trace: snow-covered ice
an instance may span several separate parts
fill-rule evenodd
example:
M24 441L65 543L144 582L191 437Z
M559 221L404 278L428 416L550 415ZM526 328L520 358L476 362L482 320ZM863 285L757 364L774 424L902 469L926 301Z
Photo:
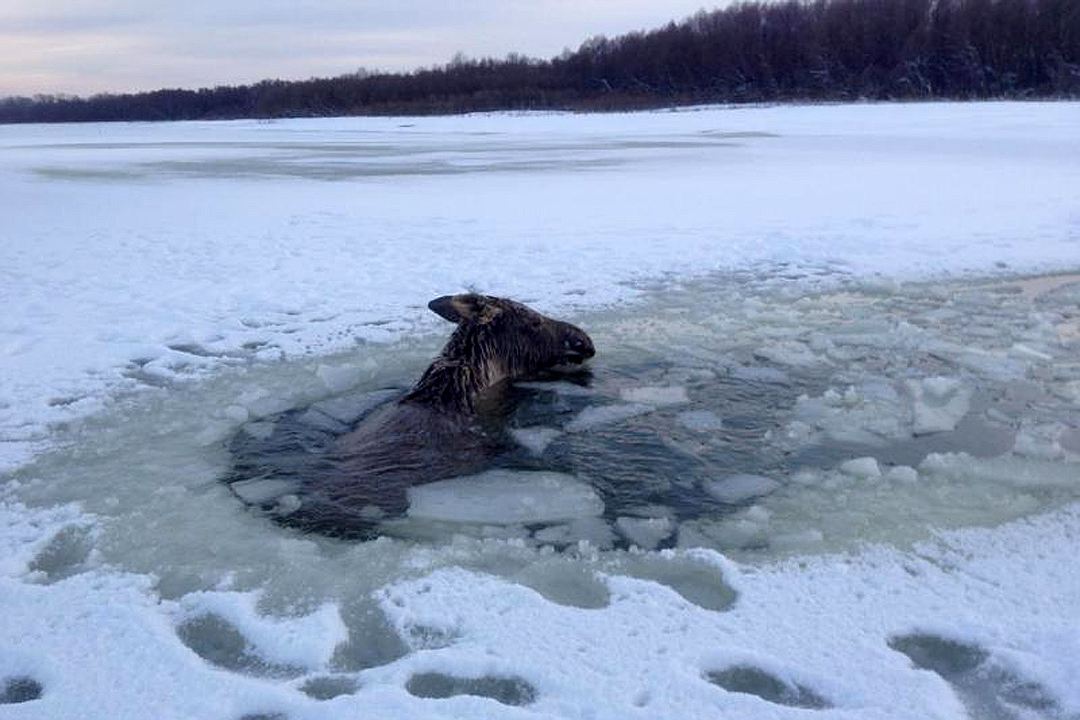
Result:
M1080 716L1077 549L1080 526L1080 318L1080 146L1075 141L1080 105L1065 102L716 108L600 116L562 114L0 127L0 472L0 716L32 720L67 718L584 717L904 718ZM520 385L536 398L512 433L527 469L499 469L413 489L411 517L387 523L388 536L362 544L296 534L246 507L292 490L273 475L225 485L232 436L271 439L283 412L300 407L302 426L337 433L418 377L450 327L424 308L430 298L467 288L511 296L587 327L599 350L590 375Z

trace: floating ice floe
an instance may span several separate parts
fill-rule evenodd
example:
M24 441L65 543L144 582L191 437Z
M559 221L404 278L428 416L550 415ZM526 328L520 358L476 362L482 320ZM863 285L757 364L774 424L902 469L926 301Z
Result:
M737 504L753 498L769 494L780 487L780 483L773 479L764 476L748 474L738 474L717 480L709 481L704 484L704 488L708 494L718 501L728 504Z
M906 384L912 398L913 432L917 435L952 431L970 408L971 390L964 386L957 378L932 377L919 380L908 380Z
M919 466L919 472L955 480L979 480L1028 489L1041 488L1047 489L1062 488L1073 488L1080 485L1080 464L1058 462L1007 455L993 458L976 458L964 453L934 453L927 456Z
M699 432L706 432L720 430L723 426L721 417L714 412L709 410L692 410L678 413L674 420L684 427Z
M296 491L298 488L295 482L278 479L253 479L232 483L229 488L246 503L253 505L261 505Z
M336 365L320 364L316 370L316 374L319 378L331 392L338 393L344 392L355 386L360 380L363 374L361 369L353 365Z
M616 519L615 524L620 533L631 543L645 550L651 550L671 535L674 529L674 525L670 518L665 517L647 518L621 516Z
M752 366L736 366L730 369L730 376L736 379L751 382L759 382L777 384L786 384L790 382L791 378L789 374L779 369L767 366Z
M880 468L876 459L872 457L862 457L843 462L839 467L841 472L852 477L869 480L880 478L882 474Z
M378 406L387 403L402 392L396 389L386 389L384 390L355 392L323 400L313 404L311 409L319 412L337 421L346 425L352 424Z
M1048 460L1066 459L1080 460L1080 428L1071 428L1057 421L1043 422L1027 419L1022 422L1014 443L1014 453L1027 457Z
M626 388L620 390L620 399L630 403L638 403L659 406L674 405L688 403L689 399L686 388L681 386L648 386L644 387Z
M264 421L246 423L242 428L243 431L252 437L259 440L266 440L273 434L275 427L274 422Z
M910 466L899 465L889 468L884 474L884 479L891 482L908 483L914 483L918 481L918 472Z
M600 426L613 424L655 411L655 406L638 403L628 403L615 405L593 406L585 408L566 424L564 429L568 432L580 432L590 430Z
M545 471L519 471L496 469L475 475L456 478L413 487L408 490L409 505L408 516L414 519L499 525L519 523L547 523L600 516L604 509L603 501L589 485L570 475Z
M837 442L847 442L871 445L882 445L889 441L909 437L911 433L911 411L891 382L883 378L866 378L857 386L853 385L841 390L830 388L819 397L801 396L797 399L792 421L785 429L782 437L789 444L797 446L819 441L822 436Z
M528 450L532 455L541 456L547 448L562 432L558 428L544 427L511 428L510 434L517 443Z
M765 344L755 350L755 354L777 364L795 367L810 367L829 363L828 358L822 356L813 351L807 344L796 340L780 340Z
M535 532L533 537L540 543L561 546L584 543L601 550L613 547L615 539L615 534L610 525L600 517L588 517L575 520L568 523L553 525L543 528Z
M544 381L525 381L515 383L516 387L534 390L551 392L568 397L588 397L596 394L596 391L591 388L565 381L556 381L552 382Z

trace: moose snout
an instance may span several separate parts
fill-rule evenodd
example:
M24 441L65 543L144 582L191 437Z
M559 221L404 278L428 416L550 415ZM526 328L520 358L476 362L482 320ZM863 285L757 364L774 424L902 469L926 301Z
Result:
M566 360L576 364L579 364L595 355L595 348L590 337L583 331L577 328L571 327L564 338L563 345L563 354Z

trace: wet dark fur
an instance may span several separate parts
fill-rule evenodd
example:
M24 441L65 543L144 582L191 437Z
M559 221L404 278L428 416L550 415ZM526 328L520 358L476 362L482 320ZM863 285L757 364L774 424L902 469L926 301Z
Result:
M407 507L406 491L411 486L479 471L495 452L500 442L499 397L510 381L531 376L559 365L582 362L595 353L591 340L580 328L542 315L517 302L493 297L471 294L440 297L428 304L430 309L458 326L445 347L415 386L399 401L379 409L338 441L337 458L342 471L332 480L321 479L301 491L301 507L289 517L289 523L329 534L355 535L357 528L369 527L376 517L401 514Z

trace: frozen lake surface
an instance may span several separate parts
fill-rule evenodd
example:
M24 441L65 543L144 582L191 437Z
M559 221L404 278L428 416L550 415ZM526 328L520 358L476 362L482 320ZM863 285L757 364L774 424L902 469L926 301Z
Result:
M0 469L0 714L18 718L649 717L1070 718L1080 716L1080 578L1074 570L1080 522L1080 268L1080 109L1075 103L729 108L603 116L543 115L0 128L0 188L7 208L0 232ZM599 349L588 373L519 384L507 409L505 449L482 474L416 488L406 517L379 519L379 539L363 543L301 533L273 521L317 461L319 444L419 377L448 329L423 307L432 297L469 288L518 298L587 329ZM277 463L274 477L236 477L239 457ZM308 444L274 444L286 429Z

